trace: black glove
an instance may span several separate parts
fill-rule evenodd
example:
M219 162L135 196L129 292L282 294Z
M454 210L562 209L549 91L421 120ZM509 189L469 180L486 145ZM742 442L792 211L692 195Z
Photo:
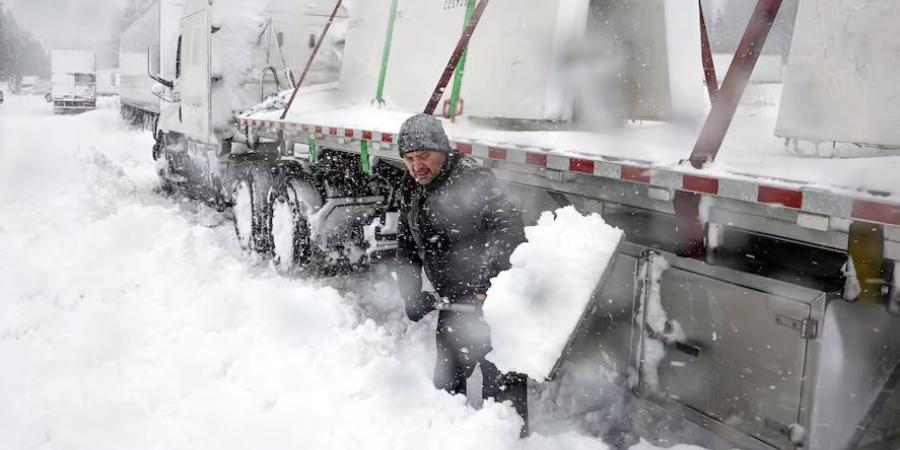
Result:
M410 320L414 321L418 321L432 311L436 309L435 304L438 299L436 294L428 292L421 292L419 296L406 299L406 313Z

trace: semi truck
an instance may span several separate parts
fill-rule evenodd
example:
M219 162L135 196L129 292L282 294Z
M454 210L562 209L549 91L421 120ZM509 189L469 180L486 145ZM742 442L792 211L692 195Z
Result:
M158 118L165 106L173 101L173 93L178 92L173 83L179 79L178 52L182 47L178 40L184 38L179 32L180 19L185 6L183 0L157 0L147 7L123 33L120 45L120 95L122 116L136 125L155 131ZM248 59L247 69L255 72L241 74L244 93L238 96L254 100L250 102L238 101L243 104L256 103L273 94L289 87L307 60L318 32L324 25L328 11L319 6L284 0L263 2L264 7L255 18L244 24L245 37L250 37L254 50L244 54L232 54L224 50L215 54ZM341 28L345 27L346 11L339 12L335 30L328 36L329 42L313 69L309 81L313 84L336 82L343 40Z
M454 148L490 168L530 223L543 211L573 204L581 212L596 212L626 233L615 259L577 329L557 380L565 378L567 369L585 361L604 361L631 395L711 431L719 441L692 442L716 448L837 450L897 448L900 440L900 191L893 174L900 167L897 99L900 89L890 76L900 57L900 39L890 30L900 17L900 4L860 11L853 0L800 3L782 84L759 84L751 94L775 101L740 103L781 1L759 0L719 87L701 8L697 3L662 0L619 2L612 0L501 0L457 1L379 0L355 2L345 11L337 0L313 42L310 63L339 15L347 14L338 83L304 85L310 64L292 74L291 87L256 104L247 86L263 86L257 74L279 70L229 58L236 42L247 43L246 54L273 49L259 40L242 39L242 21L225 20L228 1L185 0L180 20L173 99L162 112L153 150L162 186L232 211L236 240L243 250L260 254L286 275L363 268L396 246L397 188L405 174L395 138L403 120L423 110L443 117ZM272 23L252 14L231 14L257 23ZM582 412L606 417L611 413L598 406Z
M178 26L183 7L182 0L157 0L148 6L126 29L120 38L119 59L120 63L119 78L120 110L122 117L134 124L142 126L147 129L152 129L169 95L165 90L170 87L159 83L150 76L156 74L163 79L174 79L176 71L175 58L177 49Z
M53 50L51 54L51 93L55 114L66 113L76 113L96 109L96 56L93 51L73 50Z

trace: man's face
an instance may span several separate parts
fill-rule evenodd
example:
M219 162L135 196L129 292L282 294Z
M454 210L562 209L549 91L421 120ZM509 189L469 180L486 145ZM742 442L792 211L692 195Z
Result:
M419 185L428 185L439 175L442 169L446 156L443 152L427 151L414 151L404 154L404 162L410 174L416 181Z

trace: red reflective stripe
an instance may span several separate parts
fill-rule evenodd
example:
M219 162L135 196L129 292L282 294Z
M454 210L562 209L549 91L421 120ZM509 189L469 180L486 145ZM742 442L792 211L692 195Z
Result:
M344 136L348 138L352 138L354 135L354 130L352 129L345 129Z
M569 162L569 171L587 173L594 173L594 161L588 160L571 158Z
M339 133L336 132L338 131L337 128L331 127L329 127L329 133L330 135L335 136Z
M650 177L649 170L645 168L636 167L632 166L626 166L622 165L621 168L621 179L626 180L643 183L650 183Z
M251 120L250 123L250 125L255 127L256 125L257 127L257 123L256 120Z
M684 190L717 195L719 186L719 180L717 179L703 177L691 175L683 175L683 181L682 186Z
M499 148L489 147L488 152L488 158L498 160L505 160L507 155L506 149Z
M322 127L320 126L315 126L314 129L315 133L318 134L322 134Z
M302 124L302 130L308 132L310 127L308 124Z
M285 129L285 124L284 122L280 122L279 124L279 128L281 129Z
M759 203L774 204L779 204L787 207L800 209L802 205L802 192L793 190L763 186L759 186L757 199Z
M362 131L362 138L365 140L372 140L372 135L374 134L370 131Z
M871 201L859 200L854 200L852 207L852 218L857 219L884 223L896 225L900 225L900 205L895 205L879 203Z
M547 155L534 153L526 153L526 164L535 165L543 167L547 167Z
M457 149L460 153L468 155L472 155L472 146L471 144L461 143L457 143Z
M387 143L392 143L393 141L393 137L391 134L387 133L382 133L382 137L381 141Z

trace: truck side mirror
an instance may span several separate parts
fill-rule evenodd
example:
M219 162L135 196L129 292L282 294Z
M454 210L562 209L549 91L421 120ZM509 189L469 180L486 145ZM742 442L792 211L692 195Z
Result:
M155 81L160 84L168 88L172 89L174 86L174 82L164 79L159 76L158 57L158 47L156 53L157 57L153 59L153 46L148 46L147 55L147 66L148 76Z

